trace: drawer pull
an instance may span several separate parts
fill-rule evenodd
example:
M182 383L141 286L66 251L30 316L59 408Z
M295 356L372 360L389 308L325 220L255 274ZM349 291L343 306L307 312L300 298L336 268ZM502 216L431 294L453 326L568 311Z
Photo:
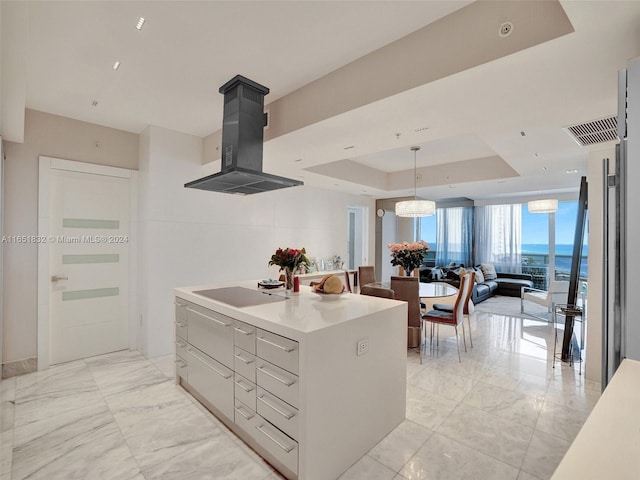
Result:
M281 378L281 377L276 374L271 372L264 366L261 366L257 369L274 379L288 387L292 386L295 382L295 381L290 380Z
M243 417L247 420L249 420L255 416L251 413L247 413L243 412L243 408L241 407L235 407L235 410Z
M249 359L247 359L243 358L241 354L234 354L234 357L242 361L243 363L248 364L252 363L255 360L251 358Z
M253 334L253 331L247 331L239 327L234 327L234 330L244 335L249 335Z
M221 325L226 327L231 326L231 323L228 323L218 319L214 318L192 309L189 307L187 307L187 310L193 313L195 313L213 321Z
M247 393L252 391L254 389L250 384L248 387L243 384L242 380L235 381L235 383L238 386Z
M186 323L182 323L178 321L174 321L174 324L178 327L187 327L187 324Z
M258 397L258 401L259 400L263 403L282 416L286 419L289 420L295 416L295 412L286 412L282 410L277 406L273 404L268 401L267 400L264 395Z
M288 353L289 353L295 350L295 347L285 347L274 342L272 342L262 337L257 337L257 339L263 342L276 347Z
M191 354L194 358L198 360L219 375L225 379L229 379L231 376L231 374L227 374L218 370L212 365L208 362L201 358L198 353L196 353L193 349L187 348L187 352Z
M188 305L186 304L181 303L177 302L174 302L174 305L180 307L185 307Z
M176 359L175 362L178 367L182 368L187 367L187 363L185 362L181 359Z
M255 428L267 437L287 453L290 453L294 448L294 446L291 446L285 445L265 430L263 429L264 425L257 425Z
M180 340L176 340L176 342L175 342L178 347L182 348L186 347L186 343L185 342Z

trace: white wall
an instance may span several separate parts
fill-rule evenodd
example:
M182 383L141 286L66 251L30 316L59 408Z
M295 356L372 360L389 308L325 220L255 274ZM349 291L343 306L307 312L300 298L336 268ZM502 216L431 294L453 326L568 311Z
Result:
M142 318L141 349L150 357L173 352L173 305L172 288L177 287L245 279L277 277L277 267L268 267L270 257L277 247L305 247L309 255L318 257L340 255L346 259L348 242L347 207L352 206L367 206L373 216L375 200L306 187L297 187L248 196L238 196L183 188L183 184L213 172L210 166L202 166L203 139L151 126L142 133L140 144L139 180L140 199L139 208L140 249L139 253L140 305ZM369 218L369 250L374 251L373 218Z
M4 235L37 235L38 217L38 156L43 155L97 164L136 169L138 164L138 135L118 130L32 110L26 110L24 143L4 141L4 151L6 155L4 194ZM3 321L4 323L2 364L37 357L37 243L6 243L4 247L4 262L3 267L4 287Z

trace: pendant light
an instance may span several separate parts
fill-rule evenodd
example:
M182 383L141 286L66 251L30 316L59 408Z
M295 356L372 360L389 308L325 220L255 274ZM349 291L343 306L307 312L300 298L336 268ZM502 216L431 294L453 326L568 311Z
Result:
M395 206L395 214L399 217L421 217L430 216L435 214L436 205L435 202L427 200L421 200L417 199L417 168L416 161L417 151L421 148L418 146L411 146L410 148L414 153L414 199L412 200L397 202Z
M529 213L555 213L558 209L558 199L539 199L541 200L528 201L528 209Z

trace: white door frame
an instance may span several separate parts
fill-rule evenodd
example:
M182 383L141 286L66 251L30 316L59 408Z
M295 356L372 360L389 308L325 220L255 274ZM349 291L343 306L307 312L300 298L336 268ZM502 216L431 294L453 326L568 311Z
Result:
M368 209L367 207L350 205L347 209L347 228L348 230L351 222L350 214L355 213L354 222L355 236L354 241L355 258L352 259L354 263L354 268L356 268L360 265L369 265L368 244ZM347 233L347 254L350 250L349 230ZM349 266L346 264L345 268Z
M138 172L130 169L92 164L43 156L39 156L38 218L38 301L37 330L38 370L46 370L50 365L49 326L50 325L49 298L51 273L49 267L49 215L50 173L52 169L109 176L129 179L129 320L129 348L136 351L138 347L138 323L137 278L137 214Z

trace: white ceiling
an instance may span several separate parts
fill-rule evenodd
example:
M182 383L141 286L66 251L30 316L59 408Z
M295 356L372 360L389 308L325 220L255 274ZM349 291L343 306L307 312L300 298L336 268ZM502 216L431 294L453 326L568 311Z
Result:
M213 1L203 2L159 1L14 2L2 0L2 22L22 22L22 28L2 29L2 106L19 97L21 80L25 107L138 133L150 124L204 137L222 128L222 98L217 88L238 73L271 88L267 104L472 2L464 1ZM308 168L347 159L389 175L413 168L412 144L421 145L417 162L422 176L429 176L428 166L495 156L501 157L518 176L419 188L418 194L431 199L465 196L479 200L494 195L576 191L580 175L585 175L588 149L579 147L561 128L617 113L617 71L640 53L640 1L562 1L575 32L356 109L266 142L264 171L302 178L308 184L381 198L413 193L413 174L406 175L405 188L390 191L340 178L340 168L333 176L314 173ZM133 27L141 15L148 21L140 33ZM19 56L20 48L6 49L22 43L27 54ZM116 59L122 63L117 72L110 68ZM3 116L3 131L11 120ZM567 174L566 169L579 169L578 174Z

